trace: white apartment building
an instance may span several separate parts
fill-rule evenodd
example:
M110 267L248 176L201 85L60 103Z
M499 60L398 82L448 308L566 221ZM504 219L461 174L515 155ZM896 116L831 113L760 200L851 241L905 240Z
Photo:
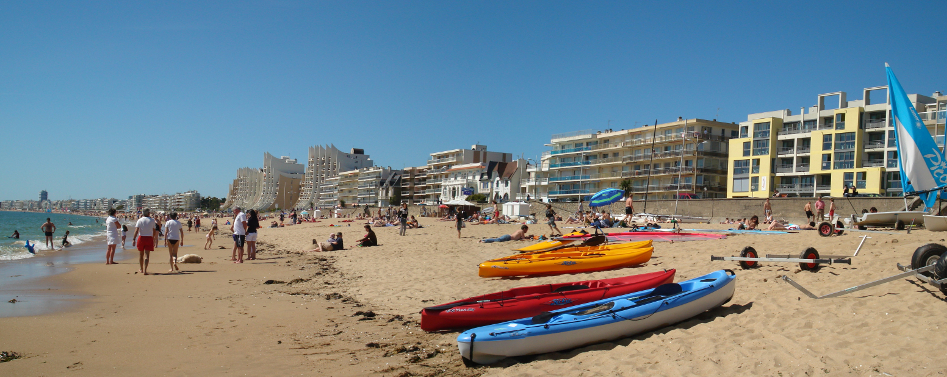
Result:
M332 177L336 177L343 171L355 170L373 166L374 163L369 156L364 153L364 149L352 148L349 153L341 152L332 144L325 146L313 146L309 148L309 157L304 177L300 186L300 193L295 208L308 208L321 205L320 193L322 184ZM328 201L334 201L331 197Z
M413 168L416 173L407 187L412 189L411 196L415 202L420 203L433 204L458 198L462 195L464 185L468 185L467 180L474 171L462 171L469 169L477 170L476 165L480 165L483 173L490 162L512 162L512 153L490 152L485 145L474 145L469 149L457 149L432 153L425 169ZM468 183L475 188L479 185L479 172L477 178ZM451 171L451 170L464 165L465 169ZM468 178L463 177L464 173L468 174ZM445 184L449 179L450 183ZM419 190L424 194L419 194Z

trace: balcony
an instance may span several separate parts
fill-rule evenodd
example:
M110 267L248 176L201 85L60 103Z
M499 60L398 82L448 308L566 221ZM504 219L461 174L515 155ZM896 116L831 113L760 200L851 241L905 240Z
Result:
M926 112L918 113L919 116L922 121L935 121L935 119L937 123L944 123L947 118L947 110L942 110L938 111L930 111Z
M811 183L793 183L791 184L781 184L777 185L776 189L781 193L808 193L813 192L815 186Z
M863 127L865 130L878 129L887 127L887 120L883 119L866 119L863 123Z
M549 180L548 178L537 178L533 179L526 179L522 182L528 185L535 185L540 184L538 185L548 184Z
M556 150L550 151L551 156L552 155L557 155L562 154L579 152L592 150L592 147L581 147L577 148L573 148Z
M886 189L889 190L902 190L902 181L900 180L889 180L888 182L887 180L887 185Z
M885 164L883 159L868 159L863 162L863 167L883 167Z
M587 180L591 179L591 175L573 175L575 176L570 176L552 177L548 178L549 182L569 181L576 180Z
M778 173L790 173L794 172L794 168L793 165L789 164L790 165L777 165L775 168L775 172Z
M739 168L733 168L734 176L749 175L750 169L751 168L746 167L743 167Z
M888 168L898 168L899 166L899 160L897 159L889 159L886 166Z
M457 161L457 157L455 156L451 156L453 157L447 157L434 159L430 159L426 162L429 164L435 164L453 162Z
M794 154L795 150L795 148L791 147L783 147L778 149L778 155L789 155Z
M800 163L796 165L795 172L808 172L809 170L809 164L807 163Z
M871 140L866 143L865 148L866 149L875 149L884 148L886 143L882 140Z
M589 194L590 192L589 190L585 189L579 189L575 190L559 190L549 191L549 195L570 195L585 194Z
M831 185L829 184L818 184L820 185L816 185L816 190L817 192L830 191L831 189Z
M810 153L810 147L807 145L803 146L801 146L797 148L796 154L806 154Z
M768 147L764 147L762 148L753 148L752 153L753 156L769 155L769 149Z
M838 130L843 130L845 127L845 122L836 122L835 125L835 129Z
M835 149L833 150L837 152L844 151L854 151L855 149L855 143L856 142L853 141L849 142L840 142L835 144Z
M849 169L854 168L854 161L836 161L834 164L834 169Z
M554 164L550 164L550 168L558 168L576 166L589 165L592 163L589 161L579 161L575 162L570 162Z

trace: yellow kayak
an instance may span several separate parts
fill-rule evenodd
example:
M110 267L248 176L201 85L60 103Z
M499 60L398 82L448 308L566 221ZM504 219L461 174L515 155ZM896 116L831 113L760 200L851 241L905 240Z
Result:
M479 265L479 277L521 276L528 275L547 275L597 271L641 264L650 260L654 247L627 247L615 248L626 244L618 245L604 245L613 247L609 249L561 251L557 250L553 252L524 254L495 259L484 262ZM589 248L601 248L604 246L594 246Z
M652 246L652 240L643 240L645 241L640 241L624 243L610 244L591 246L582 246L578 245L572 246L566 246L566 244L562 247L551 250L546 249L530 252L528 254L556 253L569 252L601 252L613 250L632 248L646 248ZM512 258L516 258L519 256L511 256L501 259Z

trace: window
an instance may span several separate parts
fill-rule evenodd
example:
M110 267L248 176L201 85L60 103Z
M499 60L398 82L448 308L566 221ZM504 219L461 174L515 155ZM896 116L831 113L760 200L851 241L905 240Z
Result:
M744 142L743 145L743 156L746 157L746 156L750 156L751 149L750 145L752 144L749 142Z
M752 162L751 169L751 173L753 174L757 174L759 173L760 165L760 159L753 159Z
M802 130L809 131L816 129L817 127L817 121L815 120L807 120L803 122Z
M886 172L886 182L885 186L887 190L902 190L902 184L899 171L892 172Z
M841 152L836 154L835 169L847 169L854 168L854 152Z
M753 156L765 155L769 155L769 140L753 140Z
M759 191L759 177L751 177L750 187L750 191Z
M735 130L731 130L731 138L737 138L738 134L739 133ZM722 132L726 130L721 130Z
M740 138L744 138L748 137L748 126L741 126L740 129Z
M745 192L749 191L749 179L744 177L745 178L733 178L732 192Z
M866 179L867 173L865 172L859 172L854 175L856 175L856 179L855 184L856 184L856 188L861 189L865 189L866 187Z
M888 141L887 146L890 147L896 147L896 135L895 130L889 130L888 133Z
M821 169L824 170L831 170L831 154L823 154L822 157L822 164Z
M733 173L736 177L736 175L745 175L749 174L749 160L734 160L734 169Z
M823 135L823 143L822 150L824 151L828 151L832 149L832 135L830 134L825 134L827 135Z
M850 133L839 133L835 135L835 151L846 151L855 149L855 133L854 132Z
M853 186L854 174L853 172L845 172L843 176L843 183L844 187L851 187Z
M844 113L840 113L835 115L835 129L838 130L843 130L845 127L845 115Z
M770 135L770 122L764 122L760 123L754 123L754 138L768 138Z
M889 168L898 168L899 164L899 159L897 151L888 151L887 154L887 163L886 167Z

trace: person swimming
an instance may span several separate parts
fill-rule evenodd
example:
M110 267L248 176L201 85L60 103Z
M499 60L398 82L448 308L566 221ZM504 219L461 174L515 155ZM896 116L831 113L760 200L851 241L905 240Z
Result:
M15 230L12 235L7 238L10 238L19 239L20 237L18 230Z
M26 240L25 249L26 247L31 254L35 254L35 249L34 251L35 244L31 245L30 246L29 240Z

